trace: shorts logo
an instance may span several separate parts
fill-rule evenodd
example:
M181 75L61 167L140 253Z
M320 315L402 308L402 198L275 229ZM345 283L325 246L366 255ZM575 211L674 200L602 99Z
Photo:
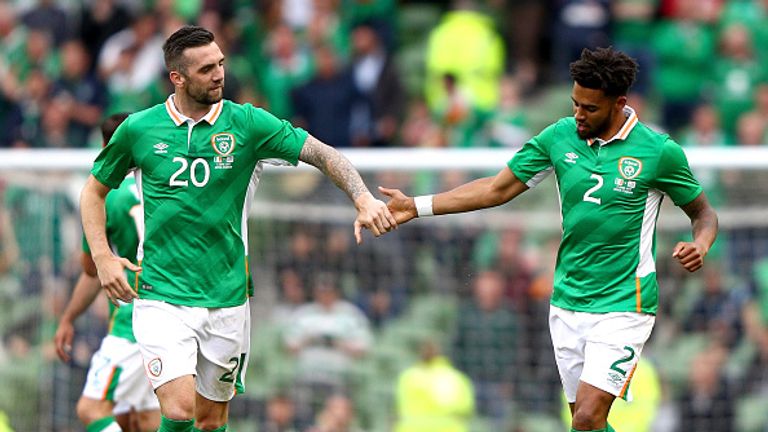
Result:
M638 176L642 170L642 162L636 158L628 157L623 157L619 159L619 171L622 176L626 179L632 179Z
M155 377L159 377L161 375L162 371L162 362L160 358L159 357L153 359L147 364L147 368L150 374Z
M608 379L607 381L614 386L618 387L623 386L624 376L621 375L617 373L612 372L608 372Z
M221 156L227 156L234 150L235 144L235 140L234 136L230 133L221 133L215 134L211 137L211 143L215 151Z

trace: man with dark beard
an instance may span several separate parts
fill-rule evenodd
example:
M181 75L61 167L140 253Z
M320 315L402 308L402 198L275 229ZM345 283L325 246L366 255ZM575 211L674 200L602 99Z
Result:
M224 57L211 32L198 26L186 26L173 33L163 45L166 66L175 91L165 102L127 117L97 159L81 196L82 223L102 285L111 301L134 302L134 333L142 354L145 370L159 399L162 417L159 431L226 431L229 400L241 389L247 363L250 330L248 300L251 289L247 251L247 210L265 161L295 165L301 160L318 168L353 200L358 213L353 227L359 244L363 227L377 236L395 227L395 222L384 203L373 197L350 162L337 151L297 127L249 104L241 105L223 99ZM140 200L144 206L136 265L112 253L105 235L104 199L109 189L117 187L129 170L135 170ZM124 274L124 267L138 273L131 288Z
M553 170L556 174L562 214L562 235L555 272L549 322L558 370L573 416L571 431L614 431L607 423L608 413L615 397L628 398L629 384L643 347L653 329L658 300L658 286L655 267L655 225L664 192L688 215L692 225L692 241L678 243L671 254L689 273L699 269L717 234L717 216L690 170L682 149L666 135L657 133L638 121L636 113L626 104L628 91L635 80L637 63L625 54L610 48L599 48L593 51L584 49L580 59L571 64L573 116L559 120L528 141L497 175L472 181L441 194L409 197L398 190L381 188L382 192L391 198L388 205L397 222L404 223L416 217L464 212L502 205L537 184Z

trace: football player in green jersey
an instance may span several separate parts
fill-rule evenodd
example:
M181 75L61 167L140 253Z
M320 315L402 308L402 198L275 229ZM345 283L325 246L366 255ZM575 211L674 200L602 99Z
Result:
M146 372L161 403L161 431L226 430L229 401L241 386L247 363L250 314L247 301L250 287L247 254L247 213L264 163L297 164L299 160L317 167L350 197L358 211L353 230L359 243L363 227L378 236L397 226L385 203L373 197L352 165L341 153L287 122L249 104L242 105L223 99L224 56L208 29L188 25L171 34L163 46L165 61L175 92L164 102L129 116L97 158L80 199L83 225L103 288L113 300L134 301L134 332L143 356ZM105 237L104 197L131 170L135 170L139 194L144 210L141 218L144 229L137 256L140 267L112 253ZM133 289L124 276L123 268L140 272Z
M611 48L599 48L593 51L585 49L580 59L571 64L573 116L559 120L528 141L497 175L468 182L452 190L434 195L407 197L400 190L380 188L390 198L388 205L399 224L417 217L464 212L502 205L537 184L551 172L555 172L560 200L563 232L557 259L549 321L556 359L564 390L573 414L572 431L612 431L606 420L612 401L617 397L628 398L629 383L642 349L653 327L658 299L658 286L655 273L655 225L663 196L667 195L692 221L692 241L677 243L671 254L688 272L698 271L717 234L717 216L691 172L682 148L666 135L655 132L639 121L633 109L626 105L628 91L635 79L637 64L632 58Z
M159 425L160 418L159 403L145 374L141 355L133 334L132 321L132 304L124 304L120 307L110 304L110 319L108 335L104 338L98 351L93 355L85 386L76 408L77 415L90 432L128 430L155 431ZM141 213L134 177L129 177L122 182L119 188L109 193L106 199L107 228L110 244L122 255L129 259L135 259L139 236L135 217ZM83 270L60 320L54 339L57 354L62 361L69 361L74 331L73 323L93 302L101 290L94 263L86 243L84 241L81 259ZM115 130L129 114L120 113L110 116L102 124L101 128L104 145L108 142ZM126 273L126 278L133 279L135 275Z

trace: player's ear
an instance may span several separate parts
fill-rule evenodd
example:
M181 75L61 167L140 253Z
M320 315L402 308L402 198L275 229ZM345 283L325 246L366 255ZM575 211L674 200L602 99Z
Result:
M173 70L169 72L169 76L170 80L174 86L175 87L182 87L185 82L185 77L181 72L174 70Z

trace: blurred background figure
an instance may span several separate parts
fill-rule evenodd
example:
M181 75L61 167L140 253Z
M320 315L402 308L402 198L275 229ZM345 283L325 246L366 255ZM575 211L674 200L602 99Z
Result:
M417 363L401 372L397 381L396 397L397 415L398 420L394 429L397 432L420 432L424 431L469 432L469 423L475 411L473 386L469 378L453 366L448 359L442 355L439 346L434 340L427 339L420 342L418 347L419 359Z

